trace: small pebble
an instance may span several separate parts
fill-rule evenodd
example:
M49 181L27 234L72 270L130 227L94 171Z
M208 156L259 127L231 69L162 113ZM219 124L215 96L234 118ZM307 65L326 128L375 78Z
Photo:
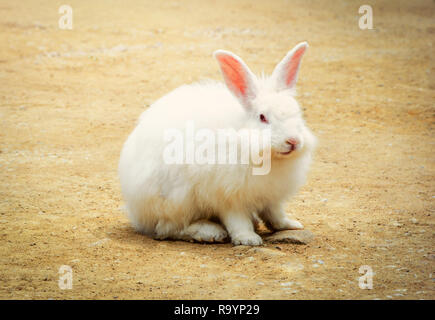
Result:
M290 286L294 283L292 282L285 282L280 284L282 285L280 286Z

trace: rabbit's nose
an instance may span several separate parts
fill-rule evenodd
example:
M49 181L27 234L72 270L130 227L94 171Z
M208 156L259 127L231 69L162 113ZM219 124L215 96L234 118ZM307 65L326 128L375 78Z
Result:
M289 146L290 144L291 150L289 151L292 151L296 149L299 144L299 141L297 139L293 138L290 138L286 140L286 142Z

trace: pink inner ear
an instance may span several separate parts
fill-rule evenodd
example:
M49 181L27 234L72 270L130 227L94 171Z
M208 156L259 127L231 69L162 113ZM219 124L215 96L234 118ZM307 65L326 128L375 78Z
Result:
M217 57L221 65L222 70L226 77L228 84L235 90L238 95L244 96L246 91L247 86L243 68L239 62L234 58L230 56L225 55Z
M296 51L292 56L286 67L287 71L286 84L288 86L293 86L302 56L304 53L306 49L305 47L302 47Z

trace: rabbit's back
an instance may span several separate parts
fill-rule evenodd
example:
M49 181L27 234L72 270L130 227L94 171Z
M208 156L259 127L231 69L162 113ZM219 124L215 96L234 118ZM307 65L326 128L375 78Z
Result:
M159 127L164 130L167 129L180 129L185 127L188 122L193 122L196 128L208 128L213 130L221 128L239 128L246 116L242 107L237 100L226 88L223 83L212 81L207 81L188 85L184 85L174 90L161 98L154 103L140 116L139 125L143 122L148 126L152 123L154 128Z

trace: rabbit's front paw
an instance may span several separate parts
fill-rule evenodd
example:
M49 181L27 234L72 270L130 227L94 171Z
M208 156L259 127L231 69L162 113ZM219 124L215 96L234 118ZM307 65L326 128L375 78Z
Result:
M224 241L227 237L227 232L223 229L220 227L210 227L205 229L199 230L191 236L197 241L200 242L224 242Z
M245 232L247 233L243 233L237 234L238 235L232 237L232 243L235 245L242 245L255 246L262 245L263 242L261 237L257 234L254 232Z
M285 218L278 222L274 222L273 226L275 230L295 230L304 229L304 226L299 222L298 221L287 218Z
M203 221L199 221L189 226L185 233L191 238L199 242L224 242L227 237L227 232L219 225L210 221L204 220Z

